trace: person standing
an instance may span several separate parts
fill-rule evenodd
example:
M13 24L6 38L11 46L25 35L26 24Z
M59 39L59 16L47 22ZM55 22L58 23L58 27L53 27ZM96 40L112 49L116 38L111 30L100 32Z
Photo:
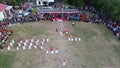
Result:
M75 23L73 21L72 25L74 28Z

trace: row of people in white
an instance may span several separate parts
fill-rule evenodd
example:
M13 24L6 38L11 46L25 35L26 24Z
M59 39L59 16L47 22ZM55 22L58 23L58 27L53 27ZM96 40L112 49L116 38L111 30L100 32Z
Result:
M34 39L31 39L30 42L30 44L27 38L25 41L20 40L20 42L19 42L17 47L16 45L16 50L19 50L22 45L22 49L25 50L27 45L28 45L28 49L32 49L32 47L34 47L35 50L36 49L39 47L37 45L39 44L40 40L38 39L34 42L37 44L34 44L34 46L33 45ZM50 50L48 49L45 50L45 54L50 54L48 53L53 54L57 53L56 54L59 52L58 49L59 48L52 49L54 48L50 48ZM8 51L12 50L11 49L10 47L12 47L15 43L16 42L12 39L10 42L9 46L8 44L7 47ZM45 39L43 38L41 42L40 48L42 51L43 48L43 44L44 46ZM66 60L63 60L62 63L63 66L67 65L66 64ZM49 42L49 38L47 38L46 41Z
M42 45L46 42L44 41L49 42L49 38L45 38L47 39L43 38L40 40L38 37L35 41L32 37L29 42L28 39L24 40L25 41L21 40L18 42L18 46L20 46L25 45L25 46L29 44L31 45L29 46L32 46L34 42L37 46L40 42Z
M36 45L32 46L28 45L28 47L23 45L22 47L18 46L16 46L16 50L19 50L21 47L24 51L26 48L30 49L35 48L33 49L38 49L38 47L42 50L43 49L43 45L38 46ZM8 45L7 46L7 50L10 51L12 46Z
M53 54L58 53L58 48L52 49L54 48L50 48L50 50L48 49L46 49L45 54L50 54L48 53Z
M27 49L26 48L27 45L30 50L32 47L32 46L36 49L37 49L39 44L41 44L40 48L43 49L43 46L45 42L49 42L49 38L48 37L46 38L42 38L41 41L38 37L35 41L32 37L30 40L30 41L27 39L23 41L24 40L20 40L17 44L18 44L16 47L16 48L18 51L21 46L22 46L23 50ZM11 46L12 47L15 43L16 42L12 39L9 44L8 46L7 44L7 48L9 51Z
M68 41L81 41L81 38L79 37L69 36L68 39Z
M40 40L41 39L37 38L36 37L36 41L34 38L29 39L31 40L25 39L24 41L20 39L19 43L23 43L24 42L28 43L29 42L33 43L36 42L36 43L39 42L40 42ZM44 36L41 40L42 41L45 42L49 42L49 38L48 37L44 38Z

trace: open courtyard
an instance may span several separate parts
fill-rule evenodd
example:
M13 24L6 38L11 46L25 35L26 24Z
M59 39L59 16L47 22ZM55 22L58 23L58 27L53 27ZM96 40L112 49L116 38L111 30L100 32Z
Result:
M61 36L58 31L57 33L56 30L56 26L58 26L57 22L51 23L51 21L40 21L36 22L31 22L22 24L18 24L10 26L9 25L9 29L11 28L13 29L13 33L4 46L5 47L0 53L0 68L120 68L120 43L118 39L117 41L117 38L113 36L111 31L110 31L102 24L96 25L98 24L91 24L83 22L68 21L63 21L63 30L69 30L69 33L66 35ZM49 42L45 42L42 50L39 47L36 49L35 50L33 46L30 50L27 45L25 49L24 51L21 45L17 51L16 46L18 45L18 41L21 39L23 40L28 39L29 41L32 37L35 41L36 37L40 39L48 37L49 38ZM54 48L52 49L58 48L58 53L54 54L50 54L50 53L47 54L45 53L46 49L51 49L49 48ZM79 36L81 39L81 41L69 41L68 38L70 35L75 36ZM9 44L11 39L15 39L15 43L8 52L6 45L8 45ZM64 66L63 67L62 63L64 59L66 61L66 65ZM75 26L73 28L72 23L74 22L75 24Z

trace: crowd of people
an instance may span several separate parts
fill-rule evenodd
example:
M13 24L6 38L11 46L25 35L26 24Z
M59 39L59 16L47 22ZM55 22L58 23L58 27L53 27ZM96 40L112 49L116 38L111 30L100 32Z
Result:
M48 20L53 21L57 19L57 18L61 18L66 21L67 20L82 21L89 23L98 23L96 24L102 23L106 25L106 27L112 31L114 35L118 37L120 41L120 23L115 23L111 21L108 20L103 13L97 12L94 7L85 6L85 7L80 8L82 9L76 9L80 12L76 13L41 13L37 12L39 13L34 13L31 11L29 12L29 11L24 9L24 7L19 10L23 10L23 12L27 12L26 11L28 12L30 13L26 15L22 14L23 15L19 17L18 14L16 14L12 17L11 18L7 18L3 21L6 22L8 24L13 24L22 23L33 22L31 21L36 22L34 21ZM85 12L89 12L90 15L89 15ZM27 5L28 7L30 6L28 5Z
M6 23L0 22L0 48L2 48L2 46L1 45L6 43L6 42L8 38L12 33L14 31L10 30L12 29L8 30L7 25Z
M107 18L104 13L103 15L103 12L100 12L96 11L93 7L89 7L87 6L83 8L81 8L88 11L92 13L92 16L91 21L94 23L101 23L105 25L110 31L112 31L115 36L118 37L119 41L120 39L120 22L116 22L108 19Z

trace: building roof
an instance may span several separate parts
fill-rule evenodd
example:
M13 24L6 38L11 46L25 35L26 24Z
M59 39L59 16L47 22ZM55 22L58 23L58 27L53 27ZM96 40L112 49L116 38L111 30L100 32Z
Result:
M9 5L1 4L0 2L0 13L3 9L4 11L8 6Z

